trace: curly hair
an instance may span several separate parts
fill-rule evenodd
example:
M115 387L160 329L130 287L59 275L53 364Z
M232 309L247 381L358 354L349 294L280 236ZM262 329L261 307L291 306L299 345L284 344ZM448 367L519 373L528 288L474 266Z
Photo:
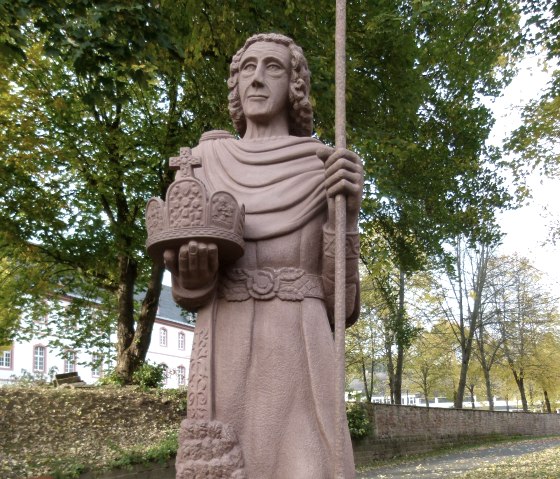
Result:
M244 45L233 57L230 67L230 76L228 80L228 87L229 91L228 100L229 111L235 127L242 138L245 134L247 125L245 116L243 112L238 86L241 59L246 50L253 44L259 42L274 42L285 46L290 50L291 58L291 68L289 92L289 101L290 105L289 116L289 134L296 136L311 136L313 129L313 113L311 103L309 99L310 83L310 72L302 49L290 38L279 33L255 34L247 40Z

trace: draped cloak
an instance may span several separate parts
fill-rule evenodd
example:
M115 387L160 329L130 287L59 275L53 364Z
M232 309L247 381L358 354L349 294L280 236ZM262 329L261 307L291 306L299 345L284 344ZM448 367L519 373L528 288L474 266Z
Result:
M202 159L202 168L196 170L196 176L202 179L210 192L221 190L230 192L246 210L244 237L246 243L244 255L233 265L219 270L219 286L213 299L198 311L189 378L189 396L195 397L200 379L197 374L202 348L206 345L205 332L211 330L210 388L213 418L231 425L239 438L247 474L250 479L327 479L333 477L335 421L334 414L334 346L321 287L323 249L322 227L326 220L326 196L324 184L324 166L315 153L321 142L308 137L280 137L255 140L237 140L224 132L212 132L202 137L192 154ZM296 297L283 296L273 286L286 269L304 272L315 288ZM228 293L228 279L232 270L244 272L244 278L253 275L254 283L240 283L245 294L235 296ZM355 477L350 439L347 432L344 448L346 478Z

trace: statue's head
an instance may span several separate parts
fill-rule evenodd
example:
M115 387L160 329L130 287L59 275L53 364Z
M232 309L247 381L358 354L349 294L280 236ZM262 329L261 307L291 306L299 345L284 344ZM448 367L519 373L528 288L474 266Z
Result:
M259 42L272 42L285 46L289 50L291 58L290 84L288 93L289 111L289 134L296 136L311 136L313 128L313 116L312 107L309 99L310 83L310 72L301 47L295 44L292 39L280 34L271 33L267 34L258 34L249 38L241 49L234 55L230 67L230 76L228 80L229 96L229 109L235 128L243 138L247 127L246 119L244 114L238 87L239 81L240 66L243 55L250 46Z

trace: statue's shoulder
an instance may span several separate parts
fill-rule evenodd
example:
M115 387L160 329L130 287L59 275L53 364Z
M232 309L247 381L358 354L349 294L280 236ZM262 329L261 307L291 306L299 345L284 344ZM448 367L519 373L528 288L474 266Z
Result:
M201 143L207 141L223 139L230 139L234 140L235 138L236 137L229 132L224 130L212 130L207 132L203 133L199 141L199 143Z

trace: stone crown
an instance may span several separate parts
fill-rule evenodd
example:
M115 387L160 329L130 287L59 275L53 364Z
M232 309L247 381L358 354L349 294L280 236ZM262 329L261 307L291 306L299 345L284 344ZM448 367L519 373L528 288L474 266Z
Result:
M194 176L193 168L201 166L201 160L193 156L190 148L181 148L179 157L170 158L169 168L177 171L175 180L168 188L165 201L159 198L152 198L148 201L146 211L147 240L146 245L149 254L158 264L163 262L163 252L167 249L176 249L193 239L217 244L221 259L225 261L233 261L242 255L244 246L243 235L245 211L243 206L239 206L236 200L229 192L217 191L209 195L203 182Z

